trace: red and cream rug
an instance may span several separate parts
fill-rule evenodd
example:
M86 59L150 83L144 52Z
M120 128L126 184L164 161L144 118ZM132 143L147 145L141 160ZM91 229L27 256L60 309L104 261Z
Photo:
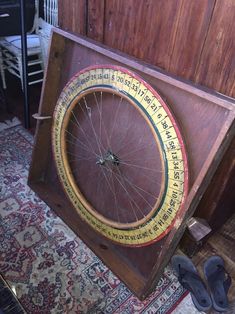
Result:
M27 178L33 142L33 136L14 121L13 125L10 123L0 126L0 255L0 272L8 283L14 290L17 296L27 313L45 314L50 313L62 314L69 313L102 313L106 314L111 313L131 314L136 313L171 313L185 296L185 291L178 282L170 267L167 267L154 292L148 299L143 302L139 301L127 288L55 214L34 193L27 185ZM185 304L191 308L190 313L195 312L190 304ZM173 313L181 313L180 307Z

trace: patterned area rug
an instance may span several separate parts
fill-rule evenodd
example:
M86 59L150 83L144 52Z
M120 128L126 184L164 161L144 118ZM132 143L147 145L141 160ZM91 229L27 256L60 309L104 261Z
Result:
M0 132L0 246L0 272L15 291L17 296L27 313L45 314L50 313L62 314L69 313L119 313L123 314L142 313L170 313L185 296L185 292L178 282L170 267L167 267L154 292L146 301L140 302L89 249L34 193L26 184L33 142L33 137L20 125L11 127L9 123L8 128L3 128Z

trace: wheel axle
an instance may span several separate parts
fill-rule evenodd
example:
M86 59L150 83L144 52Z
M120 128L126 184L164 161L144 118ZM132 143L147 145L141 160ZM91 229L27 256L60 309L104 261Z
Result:
M96 164L103 165L107 162L110 162L114 164L115 165L119 165L120 161L118 157L110 151L108 150L104 157L100 157L96 163Z

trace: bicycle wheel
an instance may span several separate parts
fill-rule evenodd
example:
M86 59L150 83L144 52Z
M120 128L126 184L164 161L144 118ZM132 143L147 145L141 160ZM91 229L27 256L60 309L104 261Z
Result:
M163 237L170 229L184 201L188 184L188 172L186 155L181 135L174 119L167 106L153 88L135 74L123 68L109 65L103 65L86 68L73 77L63 90L59 98L55 109L52 132L52 140L54 155L59 177L66 194L79 215L84 220L93 228L107 238L120 244L132 246L140 246L147 245Z

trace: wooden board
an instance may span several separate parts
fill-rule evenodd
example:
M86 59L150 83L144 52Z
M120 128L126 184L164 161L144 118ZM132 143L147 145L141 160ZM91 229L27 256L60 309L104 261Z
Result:
M235 0L190 0L138 0L138 5L136 0L101 0L97 1L91 0L65 0L59 2L59 25L62 29L87 36L104 44L159 67L173 74L213 89L228 96L235 97L234 79L235 75L235 65L234 60L235 38L233 32L233 26L235 15ZM86 11L82 10L86 1Z
M178 124L185 143L189 164L189 191L183 208L169 233L160 240L148 246L135 248L126 247L112 242L99 234L82 220L66 196L59 182L51 147L51 137L52 119L38 121L35 144L29 178L29 184L38 194L85 242L104 262L140 299L144 299L151 291L160 277L164 267L173 253L185 229L187 220L193 214L229 144L234 136L234 120L235 116L234 101L225 97L220 97L206 90L201 89L171 77L146 64L138 62L124 55L98 45L84 38L75 36L56 29L53 33L48 66L45 79L39 112L40 116L52 116L59 96L65 85L76 73L89 66L108 64L114 66L121 66L140 76L157 91L168 105Z
M64 0L62 1L58 1L58 14L59 26L63 29L67 31L73 32L77 32L80 34L85 35L87 32L87 1L85 0L74 1L68 0Z

